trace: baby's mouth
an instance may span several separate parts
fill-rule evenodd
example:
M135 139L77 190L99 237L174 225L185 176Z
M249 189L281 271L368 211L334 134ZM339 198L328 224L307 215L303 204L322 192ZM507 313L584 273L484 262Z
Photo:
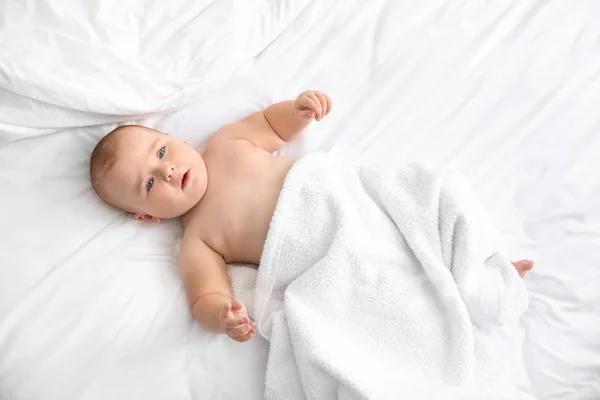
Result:
M190 175L190 170L189 170L185 172L182 178L181 184L181 188L183 191L187 185L189 181Z

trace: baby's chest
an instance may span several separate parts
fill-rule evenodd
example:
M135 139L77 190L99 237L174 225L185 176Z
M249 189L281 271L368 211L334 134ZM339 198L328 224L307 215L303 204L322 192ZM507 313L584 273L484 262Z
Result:
M219 196L204 209L202 214L198 215L197 228L201 237L209 246L229 260L244 262L252 262L260 257L260 251L264 242L273 210L269 208L267 202L257 200L262 196L242 191L234 191L228 190L223 192L223 197Z

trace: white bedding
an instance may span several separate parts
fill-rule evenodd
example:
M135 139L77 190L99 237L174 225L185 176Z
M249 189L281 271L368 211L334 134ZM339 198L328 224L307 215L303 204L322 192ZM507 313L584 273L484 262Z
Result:
M0 265L0 399L126 399L261 398L268 345L259 338L243 345L206 333L190 317L175 266L174 244L181 231L176 222L147 226L101 204L88 185L88 156L96 141L118 122L134 120L199 144L219 126L311 87L330 94L335 106L329 117L309 128L302 140L284 150L296 154L319 149L394 163L417 160L453 164L466 175L510 245L511 258L533 258L538 264L526 280L531 304L521 324L514 378L522 389L542 399L591 399L600 397L600 200L600 50L600 3L589 1L431 1L361 0L168 1L73 2L0 0Z

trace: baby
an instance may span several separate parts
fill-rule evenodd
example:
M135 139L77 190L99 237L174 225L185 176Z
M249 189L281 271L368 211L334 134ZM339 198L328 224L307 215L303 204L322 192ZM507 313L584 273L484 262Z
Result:
M294 100L277 103L240 121L223 127L211 136L202 155L185 142L150 128L135 125L118 127L105 136L96 146L91 156L90 167L91 180L95 191L106 203L131 213L135 219L159 223L161 219L181 217L184 229L179 258L180 271L184 281L190 307L194 315L204 327L215 332L224 333L239 342L247 341L255 335L255 323L249 319L245 305L233 298L226 263L246 263L259 264L272 217L287 174L296 159L272 154L294 138L314 120L319 121L331 112L332 102L326 94L318 91L308 91L301 94ZM532 268L533 262L526 260L513 263L521 277Z

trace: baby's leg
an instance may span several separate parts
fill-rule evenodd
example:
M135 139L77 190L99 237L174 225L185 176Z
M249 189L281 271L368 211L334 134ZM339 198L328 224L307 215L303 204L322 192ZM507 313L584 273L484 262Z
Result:
M533 267L534 266L534 262L530 260L526 260L524 259L516 262L511 262L514 266L519 274L520 277L524 277Z

